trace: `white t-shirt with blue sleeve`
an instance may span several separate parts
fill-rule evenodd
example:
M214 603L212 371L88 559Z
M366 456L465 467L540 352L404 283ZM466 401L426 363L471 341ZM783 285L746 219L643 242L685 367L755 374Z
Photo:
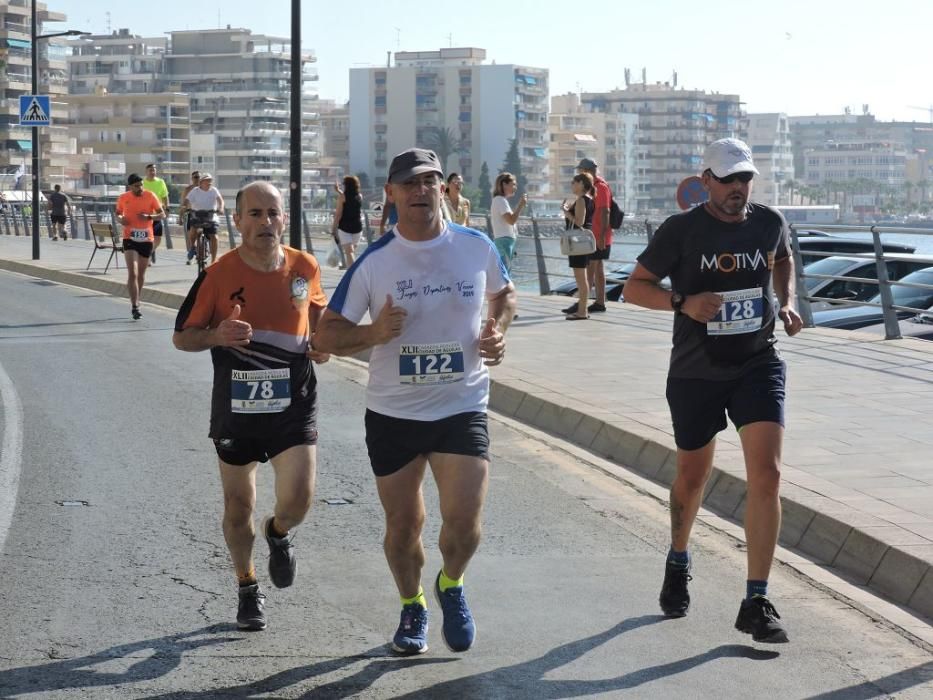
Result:
M385 305L387 296L407 311L401 336L371 350L366 407L377 413L401 419L432 421L461 413L487 410L490 377L479 353L479 337L486 320L483 315L484 302L507 287L511 281L491 241L484 233L449 223L437 237L428 241L411 241L400 236L394 229L372 244L345 274L327 307L357 325L367 313L374 320Z

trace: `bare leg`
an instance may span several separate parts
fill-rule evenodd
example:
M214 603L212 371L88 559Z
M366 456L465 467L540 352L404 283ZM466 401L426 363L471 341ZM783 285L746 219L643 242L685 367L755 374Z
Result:
M781 505L779 495L783 429L779 423L762 421L745 425L739 433L746 463L748 488L745 513L745 527L748 563L748 579L753 580L767 580L769 575L781 525Z
M421 537L425 516L425 511L422 492L422 481L425 473L426 459L420 455L394 474L377 478L377 488L386 518L386 531L384 541L385 556L401 597L408 598L416 596L421 586L421 574L425 561L425 555Z
M673 549L681 552L687 550L690 534L703 497L703 492L711 471L715 447L715 438L706 445L696 450L677 450L677 474L670 492L671 541Z
M219 460L219 464L224 498L223 533L237 576L242 578L254 571L252 554L255 535L253 519L256 497L256 462L242 466L228 464Z

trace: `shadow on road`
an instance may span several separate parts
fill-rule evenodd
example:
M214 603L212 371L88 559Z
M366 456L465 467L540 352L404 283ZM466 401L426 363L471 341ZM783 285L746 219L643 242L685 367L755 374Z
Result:
M933 681L933 661L932 661L871 681L866 681L858 685L810 696L807 700L866 700L886 696L893 696L912 687Z
M702 654L672 662L640 669L617 677L594 680L550 680L543 678L547 673L578 659L590 651L627 632L667 620L663 615L646 615L623 621L601 633L557 647L539 658L467 677L443 682L403 695L398 698L426 700L447 697L471 697L540 700L578 697L634 688L649 682L682 673L713 660L724 658L743 658L759 661L773 660L779 657L779 653L757 649L746 645L721 645Z
M0 671L0 686L4 698L21 694L122 685L155 679L166 675L177 667L185 653L204 647L221 645L239 638L219 635L235 631L234 625L218 624L188 632L116 646L91 655L72 659L57 660L47 663ZM124 672L117 673L95 670L95 665L148 652L152 652L149 656L140 659Z

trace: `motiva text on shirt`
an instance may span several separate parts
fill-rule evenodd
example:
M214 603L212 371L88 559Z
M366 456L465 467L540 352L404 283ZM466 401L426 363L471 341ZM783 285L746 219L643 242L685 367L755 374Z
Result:
M759 249L751 253L742 252L730 253L721 253L709 255L701 254L701 260L700 271L714 270L720 272L729 273L741 270L756 270L764 268L769 270L773 269L774 261L774 253L770 251L765 254Z

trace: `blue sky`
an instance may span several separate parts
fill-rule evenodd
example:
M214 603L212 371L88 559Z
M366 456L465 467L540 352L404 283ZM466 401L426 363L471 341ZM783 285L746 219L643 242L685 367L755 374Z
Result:
M488 61L526 64L550 69L552 95L578 90L599 91L624 86L624 68L630 68L633 80L639 80L644 67L649 81L669 81L676 70L680 87L740 94L749 112L783 111L792 114L839 114L847 105L857 114L865 103L878 118L931 121L933 82L928 78L933 52L927 41L933 21L933 3L917 0L888 0L884 3L832 0L765 0L688 2L681 0L574 2L478 0L428 3L397 0L372 0L359 2L302 2L302 45L317 52L320 96L342 100L348 97L347 70L352 67L385 64L387 50L432 50L448 45L485 47ZM164 0L118 4L96 0L48 0L49 8L69 15L63 27L100 33L124 27L136 34L152 36L179 29L206 29L229 25L280 36L290 34L290 0L222 0Z

